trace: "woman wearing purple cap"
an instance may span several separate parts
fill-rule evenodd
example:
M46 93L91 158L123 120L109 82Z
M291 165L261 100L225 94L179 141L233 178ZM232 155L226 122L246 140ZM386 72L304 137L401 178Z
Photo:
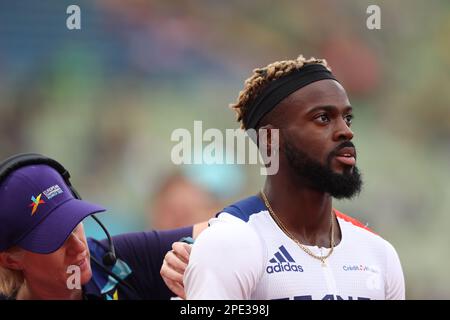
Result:
M160 270L165 253L171 249L173 243L184 237L194 237L204 229L204 224L164 231L153 231L124 234L111 238L105 229L108 239L101 241L86 238L82 222L84 218L106 210L100 206L82 200L70 183L70 176L63 166L54 160L37 154L23 154L9 158L0 165L0 296L7 299L101 299L105 300L140 299L170 299L173 295L164 283L160 275Z

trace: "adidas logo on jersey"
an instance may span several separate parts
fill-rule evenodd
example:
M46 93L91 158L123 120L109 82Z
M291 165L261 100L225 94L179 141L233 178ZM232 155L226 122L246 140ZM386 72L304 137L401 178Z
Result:
M301 265L297 265L295 261L292 257L288 252L284 246L280 246L278 251L275 253L273 258L268 261L273 265L267 266L266 271L269 274L283 272L302 272L304 271Z

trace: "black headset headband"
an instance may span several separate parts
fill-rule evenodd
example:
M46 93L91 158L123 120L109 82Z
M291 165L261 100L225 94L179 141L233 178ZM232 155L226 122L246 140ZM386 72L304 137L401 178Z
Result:
M51 167L57 171L63 178L75 197L76 198L81 200L81 197L72 185L70 181L70 175L69 173L62 164L55 160L37 153L22 153L10 157L3 161L0 165L0 185L6 177L14 171L26 166L32 165L36 165L40 164L47 165Z

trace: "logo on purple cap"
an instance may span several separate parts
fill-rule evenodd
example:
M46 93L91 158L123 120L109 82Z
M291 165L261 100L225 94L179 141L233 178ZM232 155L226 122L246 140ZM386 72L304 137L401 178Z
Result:
M32 209L31 215L33 216L35 213L39 205L39 204L43 204L45 203L43 199L42 201L41 198L42 193L35 198L36 197L32 196L31 199L33 202L28 206L33 208Z
M58 195L63 193L63 191L60 187L59 185L55 185L50 187L44 191L43 192L43 193L47 198L49 200Z

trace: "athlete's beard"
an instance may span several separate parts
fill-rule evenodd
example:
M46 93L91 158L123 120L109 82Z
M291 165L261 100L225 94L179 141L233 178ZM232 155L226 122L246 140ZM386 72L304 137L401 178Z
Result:
M331 162L334 156L336 150L330 153L327 158L326 166L308 156L305 152L295 147L289 140L285 138L283 151L296 180L302 184L306 183L314 189L323 192L328 193L335 198L340 199L344 198L351 199L360 193L362 185L361 173L355 165L352 172L350 167L341 174L333 172L331 168ZM343 142L337 149L349 146L353 147L352 142Z

